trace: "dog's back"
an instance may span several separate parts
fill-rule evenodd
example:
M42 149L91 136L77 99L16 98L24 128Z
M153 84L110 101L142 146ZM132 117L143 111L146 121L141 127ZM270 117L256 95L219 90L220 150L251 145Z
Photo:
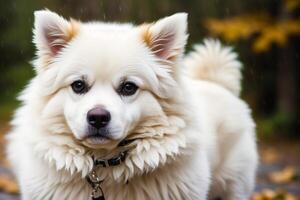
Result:
M221 196L226 199L244 200L249 199L251 193L254 188L255 174L258 162L258 156L256 151L255 126L251 116L251 111L245 102L238 97L241 90L241 64L237 59L237 55L228 47L222 47L219 41L206 40L204 45L197 45L194 52L190 53L185 59L184 62L191 80L188 81L192 91L194 101L198 105L204 124L208 136L205 138L212 139L208 144L208 156L212 173L212 182L210 192L210 198L215 198Z

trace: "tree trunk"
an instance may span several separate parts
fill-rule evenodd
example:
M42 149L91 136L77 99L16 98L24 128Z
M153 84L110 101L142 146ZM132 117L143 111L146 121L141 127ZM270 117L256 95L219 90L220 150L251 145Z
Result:
M278 111L281 113L288 114L294 117L297 112L298 108L297 99L297 90L296 92L297 84L297 72L295 59L296 53L295 49L295 44L290 39L289 44L287 44L285 48L279 48L278 59L277 83L278 107ZM291 14L286 10L284 5L282 5L280 17L282 21L292 18Z
M279 58L277 76L277 84L278 104L278 108L279 112L293 115L297 112L298 108L297 99L297 90L296 92L297 84L297 73L295 59L295 54L296 52L294 51L293 44L290 44L283 49L279 49Z

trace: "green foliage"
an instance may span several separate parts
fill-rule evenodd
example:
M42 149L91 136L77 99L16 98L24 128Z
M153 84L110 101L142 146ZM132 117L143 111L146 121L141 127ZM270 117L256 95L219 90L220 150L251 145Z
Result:
M18 101L16 99L17 95L21 90L21 89L25 87L26 82L33 76L33 72L32 68L29 63L25 64L21 63L13 66L5 71L1 74L1 79L0 83L1 85L5 84L5 88L3 85L1 89L0 108L0 121L6 120L9 119L13 111L16 107L18 105Z
M39 5L33 0L24 1L20 0L9 1L1 2L0 10L1 14L0 20L1 24L0 36L1 46L0 52L1 56L0 67L1 72L0 85L1 94L0 103L0 120L8 120L18 103L16 99L17 93L22 89L29 78L33 76L33 70L29 63L33 55L34 48L32 44L32 35L33 11Z
M275 134L278 134L295 135L295 129L292 128L294 123L296 119L294 115L290 113L285 113L279 112L268 118L265 118L258 120L257 124L258 128L258 134L260 138L264 138L267 139Z

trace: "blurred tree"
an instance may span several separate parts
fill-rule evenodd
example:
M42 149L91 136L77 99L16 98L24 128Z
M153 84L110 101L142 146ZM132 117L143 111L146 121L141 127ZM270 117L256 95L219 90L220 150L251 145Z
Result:
M208 20L206 24L213 35L219 35L227 41L240 41L235 45L246 67L244 71L245 79L245 85L244 96L254 109L256 115L265 118L275 112L277 104L279 112L300 113L300 108L297 104L296 90L300 83L300 78L296 77L300 71L297 65L298 54L300 49L299 40L299 0L281 0L277 1L271 0L214 0L210 1L202 0L164 0L160 1L146 0L91 0L87 1L73 0L14 0L8 1L0 0L1 7L0 24L0 68L1 72L0 85L1 96L0 101L0 121L5 115L5 121L16 106L16 93L22 89L33 73L32 67L29 62L34 56L34 46L32 42L33 11L46 8L56 12L67 18L72 17L83 21L98 20L105 21L132 22L136 24L153 21L176 12L187 12L189 16L189 36L188 49L195 43L201 42L206 33L202 23L203 20L217 18L226 20ZM271 121L287 121L285 115L278 115ZM258 54L251 52L249 46ZM278 77L276 82L274 77ZM276 94L279 98L277 102Z
M298 75L299 69L296 61L299 48L300 30L300 18L298 17L298 13L300 6L300 0L284 0L279 4L277 4L277 12L272 13L268 9L262 10L258 13L245 14L225 19L208 19L205 24L209 31L214 35L221 36L225 41L234 42L241 40L250 39L252 42L252 50L257 53L269 53L273 55L273 59L277 59L277 70L275 83L277 98L277 113L275 117L277 119L281 119L279 123L289 124L292 123L294 127L299 126L298 115L300 108L298 102L297 88L299 85L299 79ZM276 45L277 52L273 53L274 45ZM290 129L285 131L291 131Z
M0 85L1 94L0 103L0 121L3 117L7 118L12 108L16 107L16 99L15 101L16 91L19 90L24 85L24 81L29 79L28 78L33 75L28 62L29 60L28 56L32 57L32 52L33 48L31 44L31 29L32 18L31 7L34 3L30 0L26 1L17 0L13 1L1 2L0 11L1 12L0 19L1 30L0 31L0 56L1 54L0 65L1 74ZM23 9L26 5L30 10Z

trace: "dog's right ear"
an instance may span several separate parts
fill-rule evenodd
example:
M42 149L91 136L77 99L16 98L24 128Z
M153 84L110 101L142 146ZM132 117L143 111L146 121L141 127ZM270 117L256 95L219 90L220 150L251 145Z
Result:
M186 32L187 28L187 13L178 13L161 19L154 23L149 25L145 25L141 26L142 28L142 39L146 46L151 50L154 55L161 59L170 61L174 61L183 55L184 49L188 36Z
M34 11L35 20L34 27L34 37L33 41L35 44L38 51L37 54L40 57L45 57L50 60L58 54L78 32L80 24L79 22L73 20L69 21L65 20L64 18L60 16L55 13L47 10Z

